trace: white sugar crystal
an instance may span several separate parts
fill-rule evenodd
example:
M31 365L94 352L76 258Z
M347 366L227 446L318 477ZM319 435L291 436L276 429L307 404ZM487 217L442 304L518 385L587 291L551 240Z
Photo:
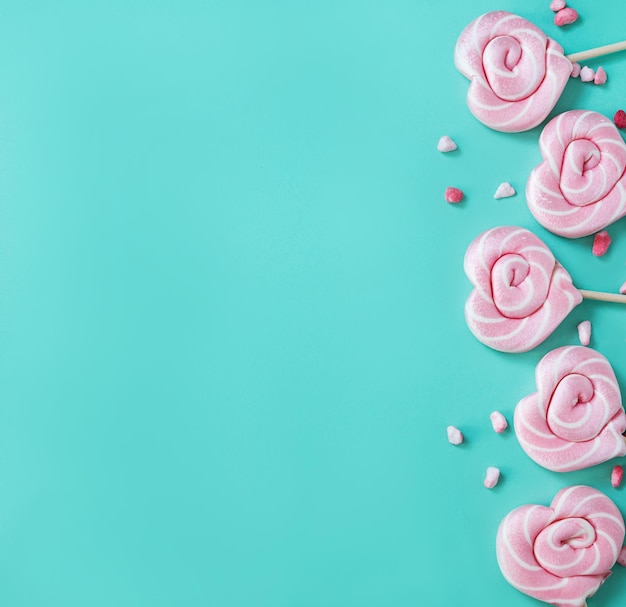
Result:
M590 82L594 80L595 76L595 71L591 68L590 68L586 66L581 68L580 77L581 81L586 82Z
M437 146L437 150L441 152L449 152L457 149L456 143L448 136L444 136L440 138Z
M447 426L447 432L448 440L451 444L455 445L459 445L463 442L464 438L460 430L454 426Z
M493 197L496 199L504 198L514 196L516 192L509 182L504 182L499 185Z
M591 334L591 322L587 320L582 322L577 326L579 339L580 343L584 346L588 346L590 342Z

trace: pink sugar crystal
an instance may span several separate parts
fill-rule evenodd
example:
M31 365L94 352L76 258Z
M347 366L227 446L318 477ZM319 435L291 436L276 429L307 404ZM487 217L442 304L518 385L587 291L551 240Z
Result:
M502 433L508 427L508 423L506 419L503 414L498 411L493 411L490 415L490 417L494 431L497 433Z
M565 0L552 0L551 5L550 3L550 8L553 12L557 12L561 10L566 7L566 3Z
M601 256L605 255L608 250L611 243L611 238L607 231L603 229L603 231L597 233L594 237L592 252L594 256Z
M594 79L594 83L598 85L602 85L606 83L607 79L607 75L605 70L600 66L596 72Z
M448 187L445 192L444 196L446 201L449 203L455 204L461 202L464 197L463 191L457 188L452 187Z
M560 27L574 23L578 18L578 14L576 10L572 8L563 8L557 12L554 18L554 24Z
M500 470L496 467L488 467L486 472L486 476L484 482L484 486L489 489L491 489L496 486L499 480L500 476Z
M620 465L615 465L612 471L611 476L611 483L614 488L620 487L623 477L623 467Z

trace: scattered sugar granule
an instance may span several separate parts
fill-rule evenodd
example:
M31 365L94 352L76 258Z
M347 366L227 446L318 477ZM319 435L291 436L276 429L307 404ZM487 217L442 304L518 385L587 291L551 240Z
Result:
M611 484L614 488L618 488L621 484L623 477L623 467L620 465L615 465L612 470L611 477Z
M497 433L502 433L508 427L508 423L506 419L503 414L498 411L493 411L490 415L490 419L492 424L493 430Z
M607 79L607 75L605 70L600 66L596 72L594 79L594 84L598 85L602 85L606 83Z
M572 68L571 77L576 78L580 76L581 70L581 65L576 62L572 64Z
M613 119L615 124L617 128L622 129L626 128L626 113L625 111L620 109L615 114Z
M595 77L595 73L593 69L588 67L589 66L583 66L580 73L580 78L582 82L589 82L593 81Z
M626 282L624 282L618 291L622 294L626 294Z
M551 5L550 3L550 8L553 12L557 12L565 8L566 4L565 0L552 0Z
M463 443L464 437L460 430L454 426L451 425L447 427L447 432L448 440L451 444L456 445Z
M554 18L554 24L560 27L574 23L578 18L578 14L576 10L572 8L563 8L557 12Z
M488 467L486 472L486 476L484 482L484 486L489 489L491 489L496 486L499 480L500 476L500 472L499 468L495 467Z
M502 182L498 187L493 197L495 199L499 199L514 196L516 193L515 189L511 185L511 184L507 182Z
M584 346L588 346L590 342L591 334L591 322L587 320L580 322L577 328L578 330L578 334L580 343Z
M594 256L601 256L605 255L608 250L611 243L611 238L607 231L603 229L603 231L597 233L594 237L592 252Z
M451 187L447 187L445 193L445 200L449 203L455 204L461 202L464 197L463 191L457 188Z
M440 139L437 145L437 150L444 153L456 150L458 146L449 136L444 136L440 138Z

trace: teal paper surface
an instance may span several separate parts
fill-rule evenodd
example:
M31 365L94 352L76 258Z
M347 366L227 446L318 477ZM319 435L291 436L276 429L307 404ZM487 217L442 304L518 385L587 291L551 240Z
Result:
M483 12L499 9L514 11L536 23L571 52L623 39L626 10L621 0L577 0L580 21L567 29L554 27L548 1L276 1L109 0L41 2L0 2L0 603L7 607L463 607L538 605L505 583L495 562L495 533L502 516L521 503L548 504L559 488L584 482L606 492L626 514L625 494L608 483L613 461L578 473L552 474L527 459L510 430L500 437L492 431L488 414L498 408L511 421L516 402L535 389L534 368L541 355L558 346L578 343L576 325L587 318L593 325L592 345L610 360L626 393L626 306L584 302L539 349L518 356L493 352L475 340L464 323L463 304L471 288L461 266L466 246L480 231L503 223L524 226L544 239L581 288L616 292L626 279L626 219L608 228L614 242L605 258L591 256L592 236L571 242L547 233L530 216L523 194L528 173L540 160L537 141L541 128L517 135L492 132L472 118L465 101L468 82L453 68L453 46L464 25ZM611 116L626 105L626 52L586 64L608 70L605 87L571 81L555 112L584 107ZM626 571L618 567L588 607L619 606L626 600ZM482 486L487 465L501 467L503 479L492 492ZM467 199L454 207L442 199L446 186L462 187ZM456 448L446 441L446 425L460 426L468 441ZM451 135L460 149L445 156L435 149L440 136ZM493 200L493 192L505 180L519 192L514 198Z

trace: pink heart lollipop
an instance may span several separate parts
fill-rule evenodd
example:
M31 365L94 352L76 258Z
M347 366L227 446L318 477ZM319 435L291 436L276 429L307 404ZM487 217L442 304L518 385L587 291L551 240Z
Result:
M493 129L506 132L516 132L528 130L540 124L555 106L570 76L574 62L620 50L626 48L626 41L567 56L563 54L562 47L525 18L503 11L496 11L482 15L473 21L463 30L456 44L454 58L457 69L471 81L467 97L468 107L477 119Z
M492 348L506 352L525 352L542 343L557 327L573 308L585 298L626 303L626 296L578 290L572 283L570 275L558 262L548 247L536 236L527 230L519 227L504 226L491 229L478 236L469 246L465 256L464 265L465 272L475 288L468 297L465 307L465 316L469 328L480 341Z
M624 519L615 504L604 494L590 487L580 485L563 489L556 494L550 507L527 505L516 508L505 517L499 526L496 542L496 553L499 566L506 580L517 589L530 596L559 607L584 607L586 599L594 594L610 574L620 552L625 536Z
M539 141L543 162L532 171L527 184L526 193L529 209L540 224L555 234L571 238L589 235L601 230L626 215L626 144L612 121L601 114L592 111L572 110L559 115L548 123L541 134Z
M522 399L516 407L514 419L515 432L522 448L538 464L553 471L563 472L583 469L626 454L626 440L622 435L626 429L626 414L622 405L621 393L613 370L607 359L598 352L584 346L568 346L554 349L541 359L536 369L537 392Z

